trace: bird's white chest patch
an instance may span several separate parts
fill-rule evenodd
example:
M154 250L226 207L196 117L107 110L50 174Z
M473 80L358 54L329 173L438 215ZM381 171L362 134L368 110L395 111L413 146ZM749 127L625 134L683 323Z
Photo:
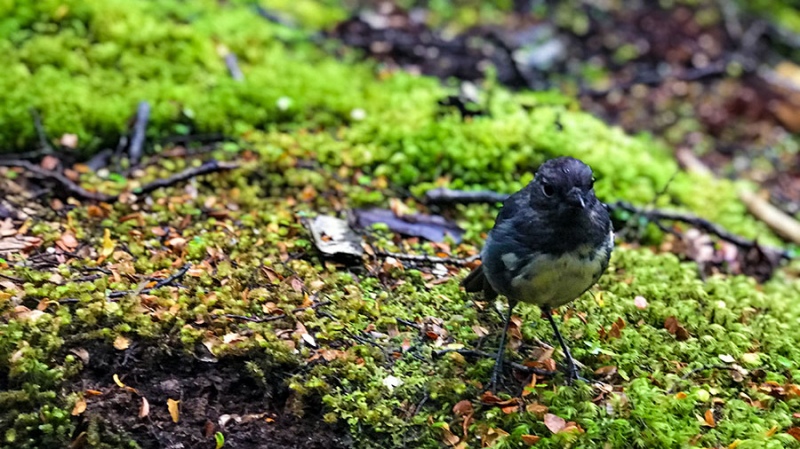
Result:
M512 287L517 292L518 300L553 307L558 307L575 299L594 284L602 273L604 262L611 248L605 245L598 248L592 248L586 247L557 256L547 255L538 255L531 259L512 280Z

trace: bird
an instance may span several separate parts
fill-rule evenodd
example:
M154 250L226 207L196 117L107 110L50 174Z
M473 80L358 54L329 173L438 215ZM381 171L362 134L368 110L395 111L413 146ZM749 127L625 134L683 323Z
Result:
M608 209L595 195L593 173L590 167L578 159L571 157L559 157L545 161L537 170L532 181L505 200L481 251L481 264L472 270L461 283L467 293L483 292L485 300L494 300L500 295L507 297L508 307L490 384L495 394L498 377L502 370L505 341L514 308L520 302L538 305L550 323L566 358L568 383L581 379L575 363L552 315L552 310L575 300L595 284L607 269L614 244L614 233Z

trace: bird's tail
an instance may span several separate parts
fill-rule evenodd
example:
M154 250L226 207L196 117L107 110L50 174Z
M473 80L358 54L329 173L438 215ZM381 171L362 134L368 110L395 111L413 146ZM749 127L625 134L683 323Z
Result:
M483 292L485 300L492 300L498 296L498 293L493 289L484 273L483 265L476 268L465 278L460 282L467 292L475 293L478 292Z

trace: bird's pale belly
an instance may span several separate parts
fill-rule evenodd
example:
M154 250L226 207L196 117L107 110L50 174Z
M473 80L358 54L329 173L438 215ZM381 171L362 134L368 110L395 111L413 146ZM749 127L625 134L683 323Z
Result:
M536 256L526 265L522 267L518 275L512 279L511 285L517 300L552 307L558 307L575 299L594 284L602 273L603 265L609 250L603 246L592 251L585 248L580 251L569 252L559 256L545 255Z

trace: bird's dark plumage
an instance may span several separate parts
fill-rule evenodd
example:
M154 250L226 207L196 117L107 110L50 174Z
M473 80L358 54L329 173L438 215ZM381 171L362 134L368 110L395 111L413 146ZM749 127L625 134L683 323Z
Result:
M594 196L592 170L581 161L568 156L546 161L538 170L533 181L505 201L481 253L482 265L473 270L461 283L468 292L483 292L489 300L501 294L509 299L509 320L511 310L520 301L539 305L545 312L574 300L593 285L607 268L613 244L613 232L607 208ZM570 367L572 361L564 344Z

